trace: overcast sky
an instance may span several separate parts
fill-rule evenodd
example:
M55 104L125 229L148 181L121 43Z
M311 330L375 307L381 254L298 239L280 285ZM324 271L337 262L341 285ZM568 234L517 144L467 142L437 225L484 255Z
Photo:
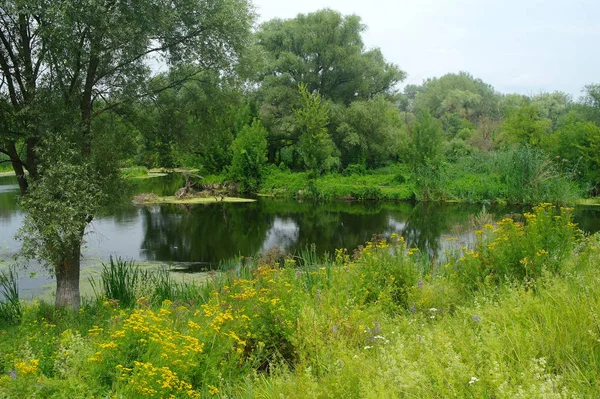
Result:
M261 22L275 18L293 18L299 13L306 13L329 7L344 14L358 14L367 28L363 38L367 47L379 47L388 61L396 64L409 75L404 83L421 83L425 78L440 76L449 72L466 71L492 85L500 92L516 92L529 95L543 92L564 91L578 98L584 85L591 83L600 83L600 0L365 0L254 0Z

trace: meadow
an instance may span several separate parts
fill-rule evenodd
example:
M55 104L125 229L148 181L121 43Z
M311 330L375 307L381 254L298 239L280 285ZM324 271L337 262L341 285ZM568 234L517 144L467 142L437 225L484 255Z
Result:
M51 303L16 301L10 276L5 274L2 285L6 299L0 308L0 398L410 398L593 398L600 390L600 273L600 237L583 235L571 221L571 209L542 203L531 213L495 221L477 217L476 239L452 238L452 248L434 258L406 245L402 236L375 237L353 253L342 251L320 258L310 248L295 256L272 251L257 259L248 258L212 274L206 282L175 282L165 270L154 274L118 258L105 265L91 297L87 298L78 313L56 311Z

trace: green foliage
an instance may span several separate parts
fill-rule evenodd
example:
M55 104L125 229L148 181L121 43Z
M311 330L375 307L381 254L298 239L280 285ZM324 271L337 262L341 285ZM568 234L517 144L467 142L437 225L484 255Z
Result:
M326 174L315 178L309 178L308 173L293 173L289 171L281 171L275 168L268 168L261 190L261 194L285 198L299 198L323 201L344 200L409 200L413 194L414 188L413 184L407 181L410 173L404 165L395 165L386 169L372 170L365 173ZM403 183L398 184L399 178Z
M549 202L565 204L572 203L581 195L581 191L570 169L563 166L564 162L550 156L539 150L523 148L516 148L508 150L489 153L480 151L472 153L469 157L464 157L451 164L446 165L441 176L440 184L445 198L454 200L474 202L483 202L495 200L502 202L532 204L543 202Z
M421 87L414 87L412 97L414 98L413 111L428 109L434 117L440 117L447 113L454 113L467 120L475 122L484 115L493 116L497 110L500 97L491 86L465 72L461 72L457 74L447 74L439 78L427 79Z
M96 297L100 299L104 298L118 302L119 306L126 308L132 308L138 297L141 296L141 290L148 279L148 274L143 272L138 265L136 267L134 260L128 261L119 258L115 259L111 256L108 264L103 263L100 272L100 282L90 281Z
M496 159L497 164L496 169L499 173L501 181L504 187L500 198L505 198L510 202L536 203L542 201L547 201L555 203L572 201L577 194L577 190L573 188L574 184L570 180L570 176L561 171L551 158L539 150L519 148L499 153Z
M139 162L151 167L168 167L181 166L186 162L190 166L202 168L203 173L219 173L231 163L232 155L230 147L235 137L243 126L251 123L251 112L239 89L239 83L220 75L217 71L207 71L197 72L192 66L186 66L155 77L151 80L150 85L158 90L173 81L179 80L183 76L192 75L189 81L166 90L162 90L135 112L135 117L139 126L142 145L137 156Z
M569 220L570 213L545 204L526 216L524 225L508 218L485 226L470 247L456 247L453 253L433 260L406 245L403 238L393 234L388 240L374 239L351 255L340 249L329 259L321 259L309 250L299 258L267 259L246 263L234 271L216 274L204 284L189 287L196 294L191 301L177 297L157 303L141 296L132 309L119 309L114 302L89 301L77 314L56 311L42 302L25 304L21 325L4 330L0 344L0 390L9 398L104 397L111 394L127 398L174 396L184 398L218 396L255 398L354 397L395 397L402 396L463 398L467 397L530 398L593 397L599 388L598 370L600 325L593 311L599 306L600 282L596 266L600 258L598 236L583 238Z
M8 271L0 270L0 322L7 325L12 324L17 324L21 321L22 313L22 306L19 299L18 274L15 267L10 267Z
M124 178L132 178L148 176L148 168L147 168L143 166L134 166L130 167L124 168L121 169L121 173Z
M267 162L267 132L259 120L254 120L251 126L247 126L241 130L239 134L234 141L231 148L233 155L232 163L229 169L229 177L243 185L242 190L249 192L257 192L263 177L263 171Z
M568 112L571 101L570 97L568 94L560 92L556 92L552 93L545 93L534 96L531 99L531 105L537 108L541 117L550 120L552 127L555 127L562 115Z
M298 95L298 83L306 84L309 93L319 92L324 100L344 107L357 100L368 100L379 94L393 95L395 85L405 77L405 73L393 64L387 63L379 49L366 49L362 40L362 34L365 29L357 15L344 16L333 10L327 9L308 14L300 14L295 18L287 20L276 19L263 23L256 35L256 51L262 62L258 76L260 87L253 96L260 117L269 132L269 158L272 163L281 150L296 144L301 133L295 123L295 110L301 106L301 99Z
M323 103L319 93L313 94L309 92L306 85L300 83L299 90L302 98L301 105L296 111L296 116L297 124L301 133L298 146L304 160L305 165L314 177L333 168L339 163L339 159L335 155L337 150L327 131L327 125L329 121L328 110L327 106Z
M364 159L365 166L369 168L378 167L393 159L397 158L402 132L402 124L397 107L383 95L379 95L372 99L355 101L339 115L340 122L333 136L338 147L342 152L342 165L359 164Z
M517 144L534 147L539 147L547 135L551 126L551 120L542 117L538 108L534 105L522 104L519 108L509 114L502 126L502 134L505 141L510 144Z
M524 214L525 224L519 223L507 218L499 222L497 228L489 224L477 233L481 236L476 247L469 250L464 248L457 254L452 255L448 261L448 273L454 273L464 286L472 289L491 283L508 283L515 281L529 283L541 278L546 273L561 273L564 267L564 259L570 255L582 237L581 233L572 222L570 208L561 208L558 213L554 205L547 203L533 208L534 213Z
M299 14L296 18L287 20L274 19L262 25L257 34L258 45L266 57L264 71L262 75L264 90L271 90L284 85L293 90L298 82L304 82L309 92L319 91L326 100L330 100L348 105L356 99L368 99L379 93L385 93L391 91L396 83L402 80L405 74L394 65L387 63L379 49L365 49L361 35L365 28L357 15L342 16L339 12L327 9L307 14Z
M119 170L110 161L95 154L83 158L78 148L62 138L57 137L52 141L46 142L45 148L39 150L40 163L39 168L40 176L33 180L27 196L22 199L21 205L27 212L23 225L18 234L18 238L22 240L22 253L29 259L37 259L46 263L50 271L54 273L54 266L74 262L79 265L79 248L82 243L85 228L109 201L114 201L117 194L111 194L119 182Z
M407 150L406 161L414 167L418 167L426 165L436 165L442 160L443 152L443 133L442 124L427 111L422 111L417 115L417 120L411 130L410 135L411 135Z

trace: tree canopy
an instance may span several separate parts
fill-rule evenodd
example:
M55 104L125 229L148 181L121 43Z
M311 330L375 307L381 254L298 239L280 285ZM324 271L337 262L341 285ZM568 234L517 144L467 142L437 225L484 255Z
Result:
M246 0L219 0L208 2L198 0L150 1L93 0L77 1L16 0L3 2L0 6L0 70L2 74L0 85L0 108L5 121L0 132L0 151L9 157L23 194L29 195L32 203L38 198L44 201L62 201L59 193L38 196L29 192L31 182L33 191L46 186L44 182L62 167L58 159L48 158L46 165L39 155L41 146L52 146L59 142L75 153L67 162L68 168L84 166L90 172L76 177L91 187L101 187L105 167L117 167L118 161L108 164L97 154L109 155L100 145L110 144L96 138L103 136L93 128L93 120L100 114L117 111L120 105L144 96L149 88L145 84L150 72L149 62L153 56L173 67L184 63L194 65L199 69L213 69L228 73L245 46L253 18L251 6ZM79 306L78 272L79 256L73 256L62 263L48 253L68 250L73 255L82 242L85 228L97 210L82 198L63 210L62 215L76 221L65 226L58 215L51 231L41 228L35 211L27 215L33 221L24 225L32 230L23 237L40 236L35 242L46 248L36 253L53 266L57 279L57 306ZM198 71L192 71L167 84L174 85L185 81ZM73 228L79 235L79 240L72 239L74 232L64 235L61 231ZM79 186L64 185L69 194ZM56 246L56 237L67 240L60 246Z

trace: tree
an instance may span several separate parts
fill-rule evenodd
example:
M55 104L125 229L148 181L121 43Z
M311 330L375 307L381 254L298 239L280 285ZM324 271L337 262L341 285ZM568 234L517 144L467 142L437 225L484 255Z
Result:
M323 102L318 92L314 94L310 93L306 85L300 84L299 89L302 100L300 108L296 110L296 116L299 129L302 133L300 137L299 148L304 160L305 164L312 176L320 175L323 171L328 171L339 162L338 158L334 156L336 148L327 131L327 126L329 119L327 106Z
M235 79L221 76L219 71L210 70L198 73L181 85L161 91L147 99L136 108L136 118L139 122L143 146L139 155L140 163L150 166L172 167L185 165L203 168L201 173L219 173L232 162L230 148L235 136L243 126L250 124L252 120L250 111ZM158 88L164 87L177 78L166 74L162 74L152 79L150 86Z
M600 126L600 84L591 84L584 87L584 95L581 99L586 108L588 119Z
M519 108L510 113L503 123L501 128L504 141L510 144L518 144L533 147L539 147L549 132L552 123L550 119L543 118L540 114L539 108L531 104L522 104Z
M481 116L498 116L498 104L500 97L493 87L465 72L461 72L457 74L447 74L439 78L427 79L423 84L423 88L411 87L409 92L414 96L414 110L421 110L428 109L434 117L438 118L447 113L455 113L475 124Z
M552 93L543 93L532 97L531 104L538 108L541 117L550 120L553 130L556 126L560 117L568 112L571 101L570 95L559 91Z
M300 99L297 94L298 83L306 84L309 92L313 93L318 91L324 100L347 105L356 100L368 100L379 94L393 95L396 84L404 79L405 73L393 64L387 63L379 49L366 49L361 36L365 29L357 15L344 16L335 11L326 9L307 14L300 14L295 18L287 20L275 19L262 25L256 34L257 50L263 57L262 67L257 80L259 88L256 94L256 100L261 119L270 133L270 159L274 160L276 154L280 149L297 143L300 132L295 129L295 111L300 105Z
M373 99L356 101L346 108L341 117L341 122L337 128L334 137L336 143L342 152L343 165L364 163L364 167L377 167L392 159L397 155L402 131L401 115L395 105L383 96L377 96Z
M242 183L242 191L253 192L257 191L262 180L263 170L267 163L267 132L259 120L254 120L251 126L244 127L235 139L231 147L233 157L229 172L230 177L236 181Z
M87 202L90 196L101 198L107 187L105 176L119 176L114 172L118 160L111 157L110 144L98 139L93 120L100 114L118 111L119 106L145 94L145 83L149 74L148 58L155 55L174 66L184 63L193 63L200 69L217 69L226 73L244 47L252 21L252 12L247 0L218 0L207 2L196 0L174 0L167 2L156 0L54 0L6 0L0 4L0 103L3 116L7 116L8 122L2 124L0 134L0 151L9 157L30 212L24 226L24 247L32 249L28 252L48 263L57 278L56 306L78 308L80 303L79 286L80 248L86 226L98 211L101 201ZM33 210L63 204L66 197L68 206L43 218L45 212ZM182 83L191 76L184 75L168 85ZM57 159L62 150L68 151L69 156ZM49 218L54 221L47 226L42 223ZM93 194L77 195L88 190Z
M408 159L410 164L416 167L433 164L434 165L440 161L443 154L443 131L441 122L435 118L426 110L418 113L416 121L412 129L412 134L410 139Z

